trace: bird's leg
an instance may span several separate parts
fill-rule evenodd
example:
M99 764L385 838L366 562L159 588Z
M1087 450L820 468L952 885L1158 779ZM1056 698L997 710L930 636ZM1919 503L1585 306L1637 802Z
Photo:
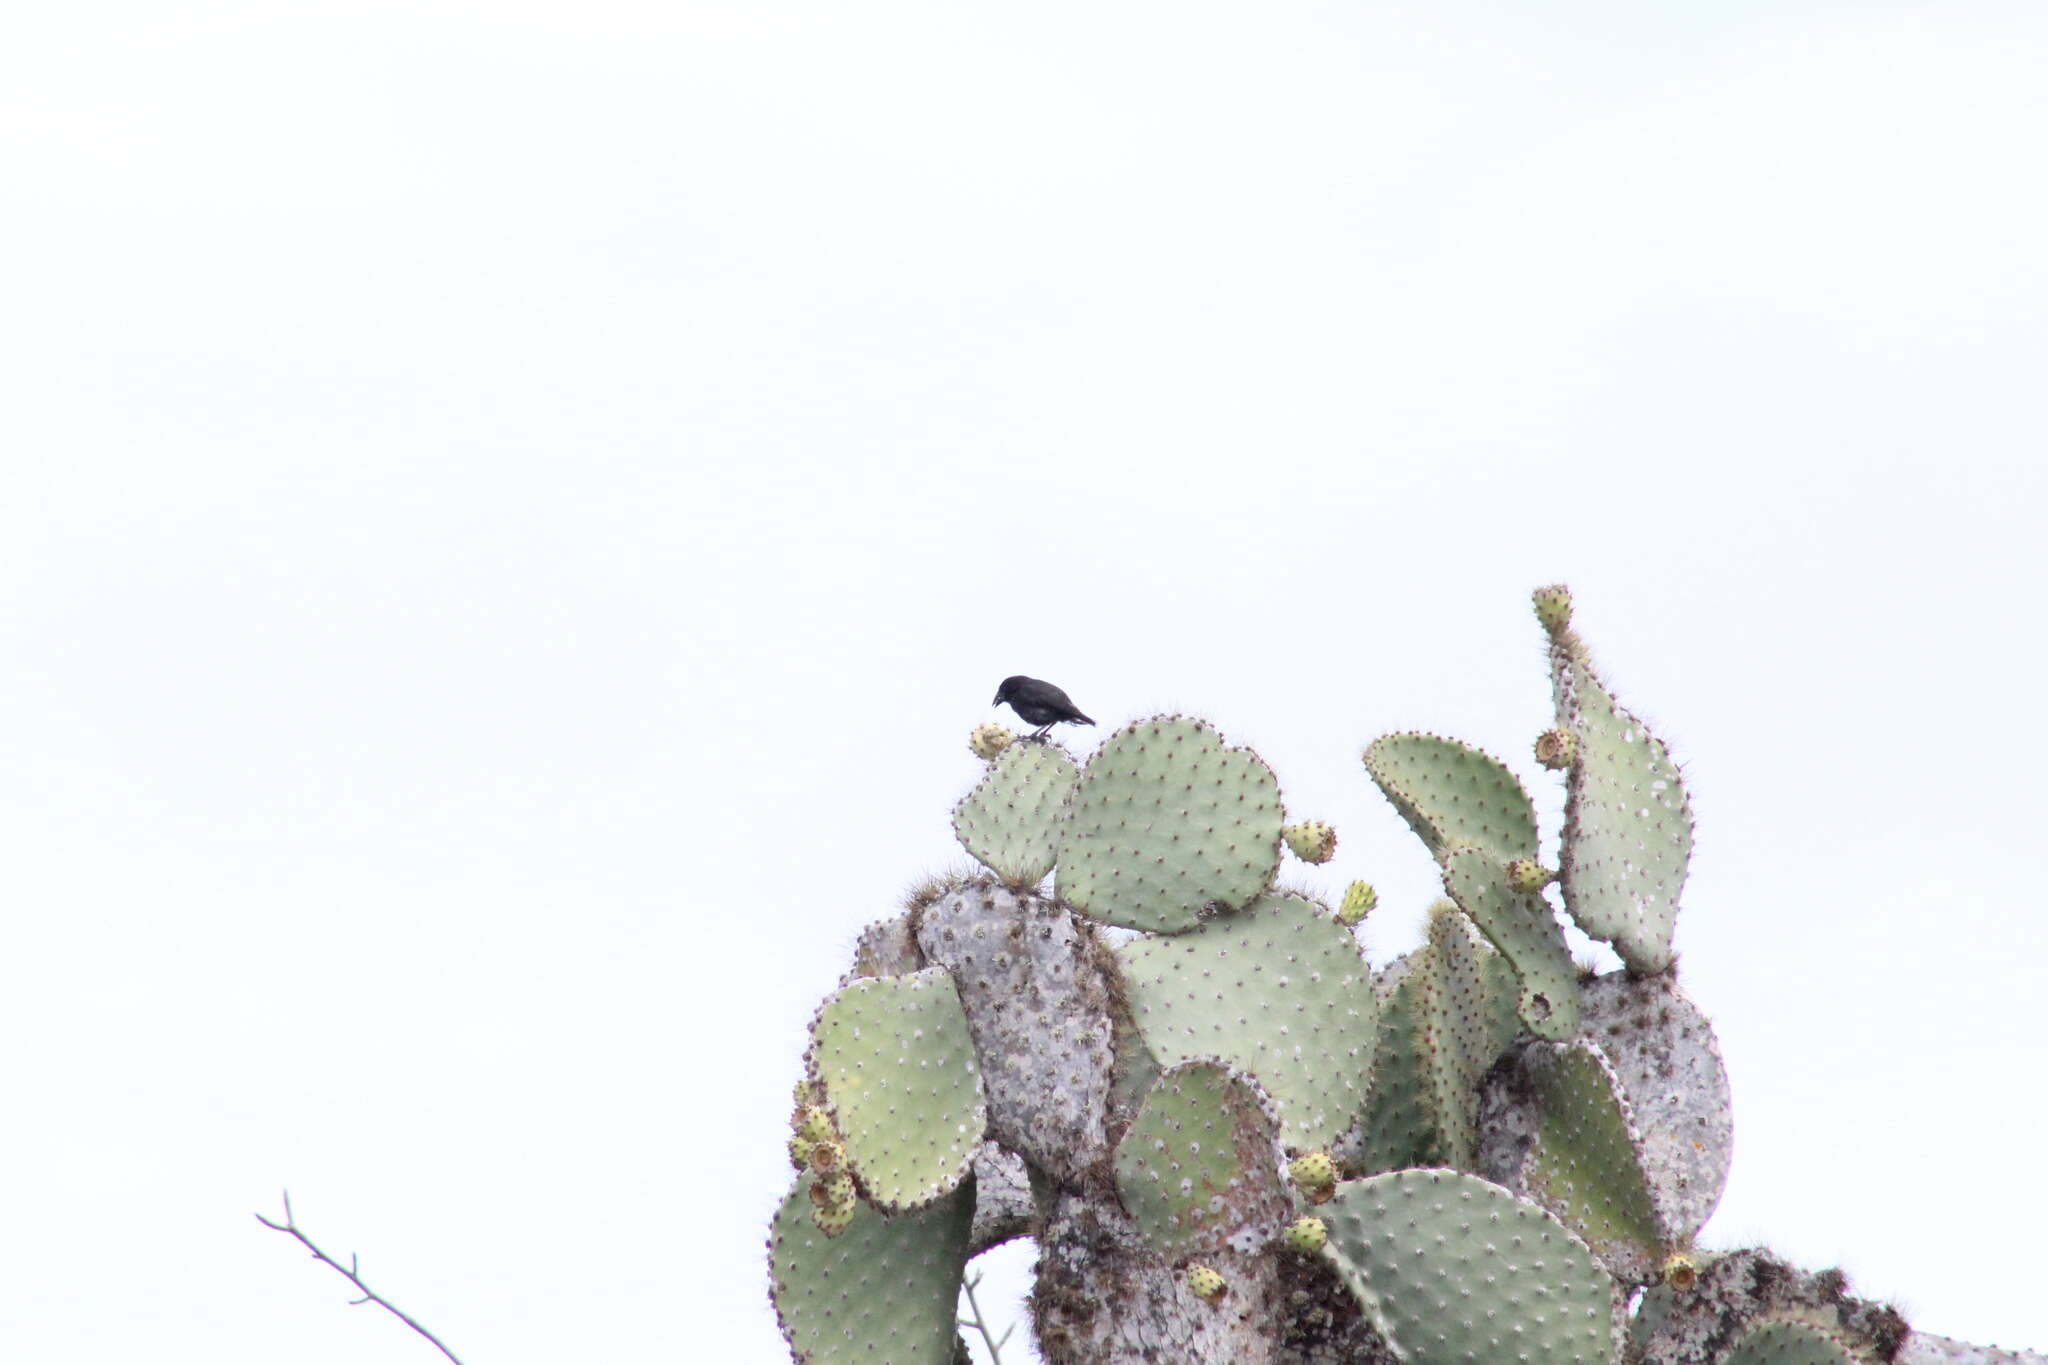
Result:
M1027 737L1031 742L1046 743L1048 733L1052 727L1051 723L1040 727Z

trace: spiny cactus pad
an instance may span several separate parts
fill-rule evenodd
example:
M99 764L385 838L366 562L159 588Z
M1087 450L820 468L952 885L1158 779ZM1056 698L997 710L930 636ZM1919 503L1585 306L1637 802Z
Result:
M884 1217L858 1200L839 1235L830 1238L813 1224L814 1204L801 1179L780 1208L770 1236L771 1299L794 1358L812 1365L889 1361L912 1365L951 1365L956 1338L956 1313L960 1281L968 1256L968 1238L974 1201L972 1189L964 1187L922 1211Z
M1367 1112L1359 1140L1358 1158L1367 1172L1443 1164L1446 1160L1427 1047L1437 1017L1434 951L1426 945L1396 960L1376 976L1375 985L1379 1006L1375 1058Z
M1613 1357L1613 1286L1585 1246L1549 1214L1484 1179L1448 1170L1424 1169L1391 1172L1341 1184L1335 1199L1320 1211L1330 1230L1327 1254L1389 1345L1410 1365L1495 1365L1499 1362L1529 1361L1555 1365L1608 1365Z
M1136 1021L1153 1055L1164 1065L1199 1057L1218 1057L1256 1078L1281 1109L1283 1141L1297 1149L1324 1147L1355 1120L1365 1101L1375 1038L1376 1003L1369 970L1352 935L1325 912L1295 896L1268 895L1238 913L1215 917L1188 933L1134 940L1118 949Z
M1524 1024L1541 1038L1561 1039L1573 1036L1579 1028L1577 972L1550 906L1539 894L1518 893L1507 885L1503 864L1488 850L1465 845L1452 851L1444 865L1444 885L1458 905L1513 965L1521 984L1517 1009Z
M1364 760L1371 777L1440 862L1456 847L1469 844L1492 851L1499 863L1537 856L1538 836L1533 806L1517 778L1495 758L1459 742L1424 733L1402 733L1379 737L1365 751Z
M1611 942L1626 964L1638 974L1655 974L1671 966L1673 928L1691 851L1692 818L1679 770L1662 742L1617 703L1592 668L1585 646L1568 630L1552 637L1551 664L1557 723L1577 739L1577 755L1569 773L1560 878L1566 910L1588 935Z
M1479 1087L1488 1070L1520 1032L1516 1008L1519 993L1514 971L1501 953L1491 947L1453 903L1440 901L1430 912L1428 932L1433 989L1422 999L1426 1011L1421 1044L1432 1113L1439 1127L1438 1147L1444 1164L1471 1171L1477 1165Z
M1138 722L1110 737L1089 761L1070 806L1058 859L1057 889L1062 900L1100 922L1156 932L1177 932L1192 928L1211 904L1236 909L1266 889L1278 865L1282 806L1277 780L1264 761L1247 749L1229 748L1206 722L1171 715Z
M1605 1057L1584 1039L1566 1043L1535 1043L1521 1050L1487 1085L1483 1112L1486 1135L1484 1174L1543 1206L1586 1242L1610 1274L1633 1286L1657 1281L1667 1237L1657 1218L1639 1156L1641 1137L1619 1081Z
M1192 1062L1163 1071L1115 1153L1114 1164L1120 1200L1145 1238L1164 1255L1216 1254L1230 1248L1247 1254L1264 1244L1287 1218L1289 1204L1281 1181L1273 1120L1257 1088L1216 1062Z
M887 1211L926 1205L951 1190L963 1180L986 1127L986 1112L967 1020L949 974L937 967L909 975L868 978L853 982L827 999L814 1021L808 1071L822 1082L852 1167L870 1198Z
M953 810L954 832L968 853L1011 885L1034 886L1054 869L1066 804L1079 781L1079 768L1063 750L1049 743L1011 745L997 758L987 775Z
M1858 1365L1863 1358L1843 1336L1813 1324L1793 1321L1777 1321L1758 1325L1747 1332L1718 1360L1717 1365Z

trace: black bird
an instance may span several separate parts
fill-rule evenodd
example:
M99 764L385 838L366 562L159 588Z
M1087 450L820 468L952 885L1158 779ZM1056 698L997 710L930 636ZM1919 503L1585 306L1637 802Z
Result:
M1038 728L1030 738L1042 740L1052 726L1061 722L1094 725L1094 721L1079 710L1064 691L1053 684L1021 675L1014 675L1003 680L991 705L1008 704L1023 721Z

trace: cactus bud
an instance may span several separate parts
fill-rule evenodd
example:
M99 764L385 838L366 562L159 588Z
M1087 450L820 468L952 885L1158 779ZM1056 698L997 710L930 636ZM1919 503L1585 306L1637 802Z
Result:
M792 1123L797 1135L813 1143L831 1141L836 1135L833 1123L828 1111L818 1105L807 1105L798 1111Z
M1305 1254L1313 1254L1321 1250L1327 1242L1327 1225L1319 1218L1312 1216L1304 1216L1289 1226L1283 1236L1288 1247Z
M1185 1280L1189 1289L1201 1299L1213 1303L1227 1292L1226 1283L1222 1275L1211 1267L1200 1265L1192 1265L1185 1271Z
M1362 921L1377 905L1377 893L1373 886L1362 880L1355 880L1347 887L1337 912L1337 919L1346 926L1354 926Z
M826 1238L835 1238L843 1233L850 1226L858 1207L857 1200L849 1200L841 1204L820 1204L813 1207L811 1215L814 1224Z
M1540 892L1553 878L1553 874L1534 859L1517 859L1506 864L1506 881L1515 892L1526 894Z
M1560 770L1569 768L1576 758L1577 744L1576 737L1567 730L1554 728L1541 733L1534 744L1534 755L1538 763L1547 769Z
M814 1144L802 1136L793 1134L788 1142L788 1154L794 1168L800 1170L806 1169L810 1163L810 1156Z
M1283 827L1281 833L1287 845L1297 858L1312 864L1326 863L1333 856L1337 845L1337 834L1331 826L1322 821L1309 821Z
M969 743L970 751L977 757L985 761L994 761L1015 739L1015 734L1000 724L988 723L976 727L971 733Z
M1334 1196L1337 1174L1334 1162L1326 1151L1316 1150L1295 1159L1289 1164L1289 1175L1305 1198L1312 1203L1324 1203Z
M1570 621L1572 605L1569 589L1563 583L1540 588L1534 591L1532 599L1537 617L1546 632L1554 636L1566 628Z

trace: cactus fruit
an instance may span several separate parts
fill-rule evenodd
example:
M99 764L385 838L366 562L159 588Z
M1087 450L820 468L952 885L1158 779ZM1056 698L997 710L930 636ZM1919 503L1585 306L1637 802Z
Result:
M1537 618L1545 630L1554 636L1568 627L1571 618L1572 606L1571 594L1565 585L1558 584L1539 588L1532 593L1532 600Z
M830 1141L811 1143L809 1153L809 1167L822 1174L841 1170L845 1161L845 1150L842 1144Z
M1522 894L1538 893L1553 880L1553 875L1534 859L1518 859L1507 864L1505 871L1506 880L1511 889Z
M1578 746L1576 739L1568 729L1552 728L1539 735L1533 746L1534 757L1541 766L1554 771L1568 769L1576 759Z
M811 1151L814 1144L801 1135L793 1133L788 1142L787 1148L789 1157L794 1168L801 1171L809 1168Z
M1339 922L1349 927L1362 922L1378 903L1377 892L1372 885L1362 880L1355 880L1347 886L1336 914Z
M1322 1219L1312 1216L1303 1216L1288 1226L1283 1239L1290 1249L1306 1254L1313 1254L1323 1249L1328 1239L1327 1226Z
M1209 1266L1197 1264L1188 1267L1185 1273L1185 1281L1190 1291L1206 1302L1215 1302L1227 1293L1226 1281L1220 1273Z
M1290 1162L1288 1167L1290 1179L1305 1193L1321 1190L1331 1190L1337 1182L1337 1169L1328 1151L1317 1150L1306 1153ZM1320 1202L1312 1198L1312 1202Z
M829 1141L835 1137L836 1133L830 1113L820 1105L806 1104L797 1111L793 1124L796 1136L810 1143Z
M1686 1251L1677 1251L1668 1255L1660 1268L1659 1278L1666 1287L1679 1292L1691 1291L1698 1282L1699 1265L1695 1255Z
M1268 888L1279 861L1281 802L1277 779L1264 761L1247 749L1227 747L1211 725L1185 717L1164 716L1134 723L1108 738L1090 760L1067 808L1055 883L1061 900L1099 922L1159 933L1177 933L1193 928L1214 907L1236 910Z
M1337 846L1337 835L1333 827L1322 821L1309 821L1282 827L1282 837L1290 851L1300 860L1312 864L1326 863L1333 857Z
M976 727L970 734L969 749L976 757L986 761L993 761L1015 741L1016 735L1004 726L994 723L987 723Z

